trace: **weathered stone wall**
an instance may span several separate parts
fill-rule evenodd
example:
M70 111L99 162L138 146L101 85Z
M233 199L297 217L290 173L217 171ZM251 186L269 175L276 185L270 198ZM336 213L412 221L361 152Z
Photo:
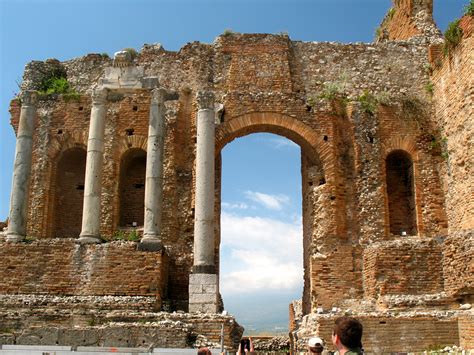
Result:
M437 293L443 291L443 287L442 242L435 239L415 238L398 239L398 240L375 243L367 247L364 251L364 295L368 297L377 298L384 295L417 295Z
M53 60L28 64L22 89L35 89L50 71L66 72L69 83L82 94L78 100L56 95L42 96L38 108L33 146L33 166L29 200L28 235L40 239L32 244L2 244L0 259L0 293L38 293L82 295L154 295L166 309L187 310L189 278L193 256L193 248L197 91L210 90L223 107L216 130L216 225L215 264L219 265L222 150L231 140L256 132L274 133L291 139L301 147L303 209L304 283L302 314L354 304L400 309L416 306L433 309L453 309L459 301L472 300L472 235L474 206L468 197L472 190L472 94L472 37L467 29L462 42L450 57L437 62L431 77L427 44L439 41L439 32L431 21L432 2L423 0L396 0L394 13L382 26L393 39L411 39L397 42L381 38L378 44L341 44L291 41L287 35L237 34L220 35L213 44L189 43L177 52L166 51L159 45L145 45L133 63L147 76L158 76L161 86L179 93L179 100L167 102L163 181L162 240L167 255L136 252L134 243L114 243L84 247L74 245L71 239L56 240L60 237L76 237L80 224L81 176L78 163L73 170L60 160L86 147L91 111L90 93L112 61L94 54L61 63ZM101 236L110 241L117 231L133 222L142 225L141 184L144 163L128 164L134 153L146 151L150 102L150 90L109 91L106 105L105 144L101 202ZM470 327L443 313L437 321L436 315L364 316L369 349L381 350L421 349L440 342L458 343L460 334L470 334ZM219 331L213 320L195 325L200 332L207 328L213 340ZM12 126L17 129L21 106L19 100L11 101ZM401 156L405 157L410 174L393 178ZM329 331L331 320L321 317L321 332ZM400 334L406 334L407 344L400 343ZM416 344L415 330L424 338ZM130 271L126 279L120 271ZM68 314L58 322L67 322Z
M443 151L444 161L440 163L440 171L444 182L442 186L446 197L446 207L449 223L449 232L474 229L474 201L472 197L474 182L474 126L474 96L472 92L474 85L474 65L473 61L474 45L474 36L472 35L473 17L465 16L461 22L464 33L462 40L449 56L445 56L440 52L432 58L433 73L431 78L433 85L433 98L435 113L433 120L436 124L439 131L439 135L435 143L440 146Z
M388 207L385 183L385 157L394 150L403 149L413 158L417 234L430 236L446 229L442 195L434 157L426 140L430 125L421 125L409 113L405 102L416 102L415 113L424 117L430 103L423 85L429 81L425 68L427 51L424 45L391 42L377 45L292 42L287 36L231 34L219 37L213 45L192 43L175 52L168 52L157 46L145 46L134 63L144 68L145 75L158 76L162 86L180 93L179 101L167 102L162 238L169 256L169 294L174 308L186 309L188 294L188 277L192 263L195 139L195 92L204 88L212 88L225 110L216 131L216 153L235 138L255 132L270 132L287 137L302 146L303 222L305 253L305 277L304 308L306 313L320 305L330 307L349 295L356 298L362 295L362 245L375 241L390 238ZM70 149L86 146L90 112L90 99L84 94L78 101L45 96L39 104L34 149L28 230L30 235L40 238L58 237L55 217L60 207L55 180L58 158ZM109 239L121 225L120 214L139 216L139 204L131 211L126 211L120 185L120 176L127 176L126 157L129 152L146 149L150 95L145 89L124 93L110 92L108 96L101 209L101 234ZM70 82L87 95L96 79L81 72L95 60L98 67L108 64L106 60L89 56L54 65L64 67ZM370 113L357 101L346 108L339 102L317 98L331 85L336 86L338 96L354 101L365 91L375 97L384 97L385 106L378 104ZM25 88L35 88L37 72L52 64L33 62L26 69ZM11 107L13 126L17 127L20 105L15 99ZM219 219L220 181L218 175L216 215ZM216 245L216 265L219 258L219 236ZM221 160L216 157L219 175ZM335 265L334 259L344 261Z
M221 329L224 325L224 344L227 349L236 349L244 330L231 316L177 313L155 312L157 300L153 297L133 296L70 296L24 295L0 295L0 334L1 343L60 345L78 346L157 347L186 348L206 345L216 347L220 344Z
M443 271L445 290L451 295L467 302L473 302L474 284L474 231L463 231L452 233L445 238L443 250Z
M160 309L162 299L166 298L167 270L167 258L165 254L140 252L136 251L136 243L128 242L116 242L100 245L84 246L76 245L72 239L54 239L50 240L39 240L31 243L16 245L3 242L0 249L0 294L46 294L69 295L118 295L151 296L156 297L156 304Z
M458 317L444 314L428 314L430 313L388 315L383 313L373 313L364 315L360 314L357 317L363 325L363 332L362 343L365 350L370 353L383 354L381 353L419 352L430 349L438 349L447 345L459 345ZM306 325L309 332L305 333L299 332L297 348L302 352L305 348L307 339L315 334L324 339L330 350L334 351L331 339L335 319L339 316L333 315L311 315Z

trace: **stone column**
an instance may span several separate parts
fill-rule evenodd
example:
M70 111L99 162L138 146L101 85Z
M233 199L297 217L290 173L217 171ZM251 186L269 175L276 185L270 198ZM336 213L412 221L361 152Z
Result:
M194 259L193 272L190 276L189 295L189 312L199 311L207 313L216 313L218 309L218 281L214 259L214 199L215 193L214 189L215 179L215 122L214 95L210 92L198 92L197 99L199 110L197 116L197 137L196 160L195 214L194 237Z
M106 112L106 105L107 89L95 89L92 95L92 104L87 151L85 180L82 225L80 236L77 242L81 244L100 243L100 222L101 208L100 204L101 186L103 163L104 141L104 136Z
M9 217L7 235L7 241L14 242L20 242L26 237L26 225L28 201L29 187L31 172L33 135L38 96L36 91L24 91L21 97L22 103L18 130L17 135L15 158L10 205Z
M149 126L147 146L145 192L144 235L138 247L139 250L154 251L158 251L162 249L161 236L162 195L163 185L163 165L164 147L165 125L165 103L167 92L164 88L156 88L152 90L152 95L149 118Z

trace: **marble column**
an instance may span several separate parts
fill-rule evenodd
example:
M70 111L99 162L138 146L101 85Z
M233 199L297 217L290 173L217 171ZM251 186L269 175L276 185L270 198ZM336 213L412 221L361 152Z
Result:
M214 259L215 240L214 235L215 160L215 122L214 95L210 92L199 92L197 96L198 109L197 120L196 174L194 242L194 259L193 272L190 276L189 293L189 312L217 313L218 309L218 279Z
M103 163L104 141L104 137L106 113L107 108L106 106L107 90L102 88L94 90L92 94L92 104L87 151L85 180L82 225L80 236L77 242L81 244L99 243L100 241L101 190Z
M145 194L144 233L143 238L138 246L138 250L157 251L162 249L161 236L161 230L163 179L163 166L164 148L165 126L165 115L166 113L165 104L167 92L164 88L156 88L151 91L152 95L150 107L146 165Z
M9 218L8 223L7 235L6 240L12 242L20 242L25 238L26 234L27 213L29 188L31 172L33 136L38 96L36 91L24 91L21 96L21 111L17 136L13 178L11 194Z

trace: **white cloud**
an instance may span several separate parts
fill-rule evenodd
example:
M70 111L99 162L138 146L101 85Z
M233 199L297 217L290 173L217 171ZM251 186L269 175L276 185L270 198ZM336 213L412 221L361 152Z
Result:
M275 149L290 148L299 148L299 145L288 139L283 137L275 137L277 138L272 138L268 139L268 141Z
M245 203L242 202L238 203L232 203L222 202L221 204L222 208L227 209L233 209L244 210L249 208L249 206Z
M298 289L302 289L303 277L302 254L302 228L301 223L285 223L274 219L248 216L242 217L223 212L221 216L221 276L220 285L222 293L267 291L276 290L282 291Z
M281 194L277 195L272 195L259 192L249 191L245 191L245 196L249 199L260 204L269 209L274 210L281 210L284 204L287 204L289 201L289 197L285 195Z

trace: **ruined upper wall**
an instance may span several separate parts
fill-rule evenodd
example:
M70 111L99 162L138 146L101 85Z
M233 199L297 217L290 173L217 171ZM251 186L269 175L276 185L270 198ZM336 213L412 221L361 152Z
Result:
M432 77L435 114L433 120L436 126L441 133L442 139L439 143L444 150L444 157L447 164L441 166L446 198L446 205L450 232L474 229L474 129L474 97L473 93L474 83L474 38L473 34L474 24L474 17L465 15L460 22L460 26L463 32L463 36L460 42L455 48L445 55L435 47L431 52L437 54L432 57L433 73Z
M440 42L441 38L441 33L437 27L433 20L433 0L393 0L393 7L390 9L377 30L376 37L377 42L381 42L389 40L411 40L415 42L427 43Z
M204 89L211 89L221 96L229 92L270 92L289 93L299 96L303 99L315 98L323 92L330 83L336 85L341 94L353 99L366 90L376 94L383 93L394 97L413 96L425 97L424 87L428 81L427 68L427 46L406 42L391 42L375 44L343 44L323 42L307 42L291 41L286 35L249 34L233 34L219 36L213 44L205 44L197 42L189 43L177 52L167 51L159 45L145 45L139 53L133 64L143 69L143 77L158 76L161 86L179 91L186 90L196 91ZM112 60L97 54L89 55L63 62L52 59L43 62L33 61L26 66L22 89L38 89L41 80L49 73L56 71L64 71L71 86L81 94L89 95L92 89L103 76L106 68L112 66Z

